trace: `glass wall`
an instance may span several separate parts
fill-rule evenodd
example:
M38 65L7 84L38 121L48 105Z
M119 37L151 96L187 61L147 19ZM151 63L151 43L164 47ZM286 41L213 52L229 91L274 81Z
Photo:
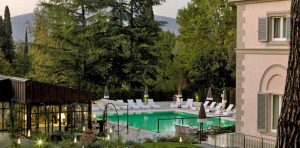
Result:
M10 116L10 111L9 102L0 102L0 129L1 131L6 130L7 130L7 120L9 120Z
M64 132L66 131L70 131L75 129L82 130L83 127L88 127L88 104L70 104L68 105L47 105L33 106L31 109L31 123L32 123L31 127L32 131L40 130L42 132L52 133L56 133L60 131Z

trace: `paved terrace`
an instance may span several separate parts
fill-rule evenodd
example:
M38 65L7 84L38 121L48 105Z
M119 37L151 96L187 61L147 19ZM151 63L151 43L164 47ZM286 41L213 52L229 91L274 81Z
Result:
M150 138L152 139L155 137L175 136L175 132L171 132L155 133L149 131L137 129L129 126L129 133L127 134L126 126L125 125L120 127L120 135L121 135L123 139L137 141L141 141L146 138ZM177 111L189 113L194 114L198 114L198 108L197 106L197 110L188 109L176 108L170 108L170 104L175 102L170 102L154 102L159 105L160 105L160 109L146 109L132 110L134 109L129 110L129 113L140 112L150 112L157 111L155 112L164 111ZM222 117L222 119L235 120L235 116L231 117ZM208 117L219 116L214 113L207 113L207 114ZM121 110L121 109L117 111L121 114L124 113L128 112L125 110ZM97 112L93 112L93 114L102 114L103 112L104 111L101 111ZM115 113L115 111L114 110L110 110L107 112ZM195 106L199 105L194 103L193 105ZM182 103L185 104L185 101Z

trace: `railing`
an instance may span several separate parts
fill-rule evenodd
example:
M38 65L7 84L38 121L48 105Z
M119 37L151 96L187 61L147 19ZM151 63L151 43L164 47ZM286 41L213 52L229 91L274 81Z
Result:
M271 139L267 139L265 138L252 136L239 133L224 133L226 134L221 134L214 136L209 136L207 140L207 143L216 147L222 147L241 148L275 148L276 141Z
M196 119L199 117L188 117L184 118L165 118L157 119L157 133L161 132L160 131L160 121L165 120L181 120L181 124L183 125L184 124L184 120L187 119ZM219 119L219 127L221 124L221 117L225 117L226 116L214 116L212 117L206 117L209 118L217 118L218 117Z

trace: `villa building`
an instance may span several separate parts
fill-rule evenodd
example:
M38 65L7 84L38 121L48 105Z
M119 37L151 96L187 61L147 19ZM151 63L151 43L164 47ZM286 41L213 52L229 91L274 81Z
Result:
M289 44L290 34L290 10L291 0L231 0L237 5L237 34L236 57L236 121L236 132L258 137L272 139L276 139L276 131L281 105L282 98L284 93L286 78L286 73L288 65Z
M14 125L20 133L26 135L29 130L34 131L39 130L39 131L48 133L69 131L74 129L91 128L92 120L91 113L91 101L94 100L96 95L93 93L60 86L58 86L42 83L26 79L13 77L3 76L0 75L0 130L8 130L9 126ZM11 112L14 112L15 117L13 117L14 124L8 124L12 118Z

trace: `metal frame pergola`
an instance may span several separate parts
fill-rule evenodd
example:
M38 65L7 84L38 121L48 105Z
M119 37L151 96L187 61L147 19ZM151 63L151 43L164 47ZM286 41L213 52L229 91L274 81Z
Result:
M0 112L2 109L2 116L0 116L0 120L4 125L5 119L4 114L7 114L7 111L12 112L13 105L17 112L18 127L20 133L26 135L27 131L32 129L32 119L34 118L32 115L49 117L45 115L45 111L46 112L52 115L51 118L51 124L52 128L51 132L53 132L53 116L59 116L57 117L58 123L58 131L62 132L62 113L64 113L66 117L66 127L70 128L74 128L78 125L84 126L86 125L77 122L87 122L88 128L92 128L92 117L91 102L96 100L96 94L88 91L61 86L44 83L39 82L21 78L5 76L0 75ZM4 126L0 126L0 130L7 130L7 126L2 125ZM45 124L45 128L47 127L47 130L45 129L45 132L50 132L50 127ZM34 120L38 121L36 127L39 128L40 122L40 118ZM76 117L80 115L80 120ZM6 106L3 106L1 104L6 104ZM6 109L10 107L10 111ZM8 103L9 107L7 107Z

